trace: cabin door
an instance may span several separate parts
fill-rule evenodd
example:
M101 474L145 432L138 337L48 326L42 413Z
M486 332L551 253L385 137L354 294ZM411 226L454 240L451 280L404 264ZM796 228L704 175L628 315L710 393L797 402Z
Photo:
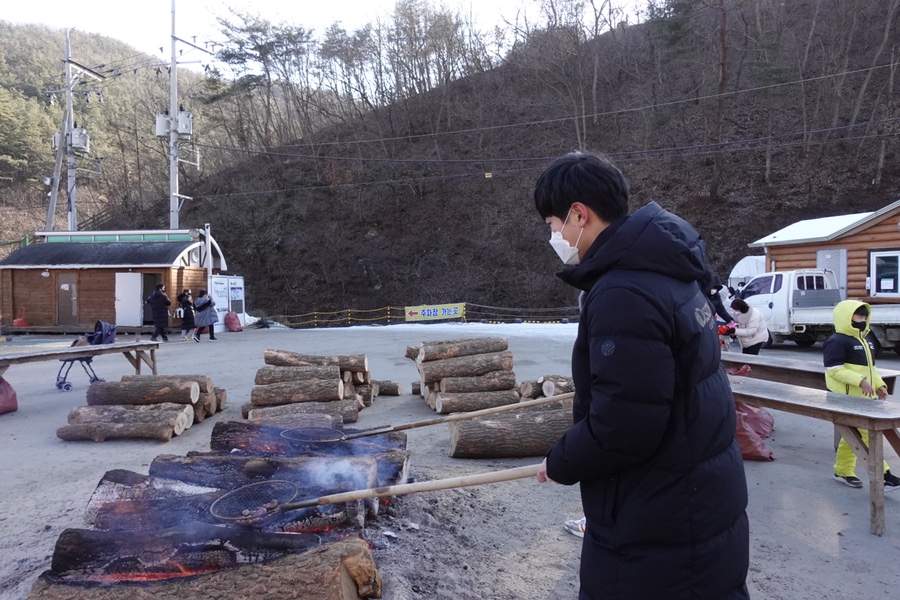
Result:
M138 273L116 273L115 302L116 326L138 327L142 325L143 317L142 282L142 275Z
M78 326L78 305L77 282L77 274L71 273L61 273L57 275L57 324L63 326Z

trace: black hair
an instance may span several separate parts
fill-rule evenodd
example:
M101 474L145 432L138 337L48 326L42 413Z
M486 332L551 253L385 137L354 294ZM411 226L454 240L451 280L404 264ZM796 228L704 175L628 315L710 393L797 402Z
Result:
M746 314L749 310L749 305L742 299L739 298L732 301L731 306L732 309L737 310L743 314Z
M561 219L565 218L574 202L582 203L592 210L604 222L611 223L626 215L628 210L629 184L619 169L607 159L596 154L577 152L572 152L554 161L537 180L534 195L536 209L543 219L553 216Z
M853 314L856 315L867 317L869 316L869 311L867 306L863 305L861 305L855 310Z
M165 284L163 283L157 283L155 287L156 290L162 290L165 286Z
M199 292L198 297L203 297L207 295L207 291L202 289Z

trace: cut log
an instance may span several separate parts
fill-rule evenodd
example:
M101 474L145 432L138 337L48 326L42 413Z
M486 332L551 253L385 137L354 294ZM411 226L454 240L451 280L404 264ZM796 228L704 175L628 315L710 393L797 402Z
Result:
M242 408L242 413L245 408L244 417L250 420L259 420L268 418L310 413L316 413L327 414L341 417L344 423L355 423L358 419L359 407L355 399L349 399L338 402L306 402L267 407L257 407L251 404L245 404Z
M177 556L203 552L206 545L213 565L221 562L222 558L213 556L212 549L224 556L237 552L253 553L264 547L273 550L305 550L320 545L317 536L311 535L264 532L241 527L220 527L198 523L194 526L162 530L150 534L79 529L66 529L59 536L53 554L50 573L63 580L70 578L77 580L79 575L108 575L112 581L115 575L127 575L128 573L105 572L104 567L121 569L121 558L136 557L136 562L159 560L159 564L143 564L147 572L158 573L171 572L173 577L183 576L184 567L177 562ZM212 570L239 564L220 564ZM143 572L135 572L135 576L147 575Z
M266 366L257 370L254 382L257 385L266 385L270 384L311 379L323 379L332 380L341 378L341 374L340 369L336 366Z
M424 388L427 390L424 395L426 403L432 410L436 410L436 405L437 397L440 392L431 385L429 385Z
M104 505L129 500L150 500L174 497L196 496L220 491L216 488L192 485L180 481L154 477L123 469L115 469L106 472L97 485L89 500L85 514L85 524L96 526L97 515Z
M363 372L352 372L351 378L351 382L356 385L367 384L371 383L371 373L367 371Z
M419 381L414 381L412 382L411 383L411 393L414 395L421 395L421 389L422 391L421 382Z
M214 540L223 539L206 547L198 534L178 545L182 549L173 556L163 553L159 571L166 573L180 567L180 556L198 556L197 560L211 565L203 577L185 577L177 581L142 582L139 587L117 586L128 591L137 590L130 598L211 598L211 590L248 590L243 594L232 594L232 597L287 597L323 600L355 600L381 597L382 582L366 541L352 537L302 551L313 535L261 532L242 527L239 535L252 538L248 544L228 533L235 528L220 532ZM94 588L86 592L84 587L53 581L53 577L36 580L28 599L81 600L85 598L113 598L117 593L123 597L121 588ZM210 572L225 558L231 558L231 566L244 565L239 569L221 567L220 571ZM295 548L278 549L284 555L278 559L277 545L285 546L284 539ZM86 544L86 548L103 547L104 539ZM128 554L130 539L116 545ZM104 554L100 557L115 566L121 563ZM96 572L83 563L75 570ZM108 580L113 581L121 578L112 573ZM158 547L145 536L151 548ZM261 561L260 556L268 556L271 560ZM272 539L276 540L276 548L272 548ZM77 546L80 542L76 539L71 545Z
M212 380L209 376L200 374L188 374L186 375L123 375L119 381L132 381L140 379L155 379L167 381L184 382L194 381L198 383L201 393L213 390Z
M196 485L234 489L265 479L288 480L309 487L333 488L336 492L370 488L377 483L377 459L373 456L350 456L338 457L324 456L268 457L227 455L199 456L180 456L163 454L154 458L148 470L151 476L175 479Z
M214 392L216 400L216 412L220 412L225 409L227 401L227 389L218 387L214 387Z
M379 388L377 383L373 383L369 384L358 385L355 390L361 397L362 402L365 407L371 406L374 398L379 392Z
M410 346L405 347L404 357L415 361L419 355L420 347L418 346Z
M73 425L89 423L113 423L117 424L128 423L132 424L145 423L166 423L172 426L174 435L180 435L193 421L193 405L185 405L170 403L165 404L140 406L141 405L80 406L72 408L68 416L68 424Z
M348 399L355 398L356 392L356 387L351 383L344 383L343 390L343 398Z
M525 380L519 386L519 393L523 400L528 399L536 399L541 397L543 393L540 383L536 380Z
M307 355L281 350L264 350L264 364L275 366L338 366L341 371L363 372L368 371L367 355L339 356L325 356Z
M416 362L420 364L424 362L481 354L501 352L508 349L508 340L503 338L473 338L469 339L428 342L423 342L416 358Z
M182 404L195 404L199 398L200 390L199 384L195 381L168 381L160 378L147 376L135 378L134 380L115 382L96 382L87 388L86 397L88 405L118 405L131 404L138 405L170 402Z
M378 396L399 396L403 394L402 390L402 386L398 383L388 380L379 380L371 382L378 385Z
M504 370L513 370L513 354L507 351L493 353L472 355L425 362L418 365L419 372L423 382L427 384L437 382L446 377L474 376L483 375L493 371Z
M460 377L446 377L440 380L440 391L444 393L460 393L488 391L510 390L516 387L516 378L513 371L503 370L499 371L493 371L480 376Z
M565 393L574 392L574 379L561 376L550 376L545 376L539 379L543 395L548 397Z
M571 407L564 407L557 403L552 403L546 406L532 407L511 413L503 413L488 417L453 422L449 424L450 432L450 449L449 456L455 458L513 458L539 456L544 456L559 439L572 425L572 416Z
M337 401L343 399L343 383L340 379L326 380L320 380L316 379L278 383L267 385L256 385L251 390L251 404L258 406L272 406L292 403L305 402Z
M201 392L200 397L195 406L195 422L201 422L206 418L216 413L217 405L214 389L212 389L208 392Z
M67 441L91 441L100 442L110 439L145 439L165 441L169 441L175 433L175 427L170 422L150 423L103 423L94 422L71 425L66 425L57 429L57 438Z
M437 393L434 410L441 414L447 414L455 412L467 412L518 403L519 395L517 390L509 390L459 393Z

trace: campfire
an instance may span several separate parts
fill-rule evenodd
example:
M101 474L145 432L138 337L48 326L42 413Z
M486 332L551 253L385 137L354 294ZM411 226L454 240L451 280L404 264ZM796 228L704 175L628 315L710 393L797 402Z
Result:
M409 458L405 433L395 432L344 441L298 441L283 435L289 428L245 421L217 422L211 435L210 452L192 452L185 456L159 455L151 463L148 475L117 469L105 473L87 505L86 521L90 528L67 529L58 537L50 568L32 590L32 598L101 598L122 596L121 586L151 587L163 597L177 597L179 586L204 587L208 579L243 581L246 569L256 567L272 576L282 570L296 578L296 565L303 562L306 572L302 579L319 589L325 580L339 582L348 571L357 585L358 597L380 597L380 579L360 528L377 518L383 499L374 498L281 511L278 504L357 490L397 485L406 482ZM290 497L272 499L245 508L249 514L274 501L262 518L225 519L212 508L217 501L264 482L283 481L291 487ZM297 597L297 581L290 585L292 597ZM273 565L292 564L292 569L273 569ZM280 597L267 592L266 598Z

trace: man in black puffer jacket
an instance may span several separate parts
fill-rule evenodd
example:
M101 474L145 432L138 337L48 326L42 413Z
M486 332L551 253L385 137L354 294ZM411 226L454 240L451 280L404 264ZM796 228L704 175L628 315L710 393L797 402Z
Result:
M551 227L551 244L568 268L558 274L563 280L586 293L571 363L575 385L574 424L548 453L537 478L569 485L579 483L587 521L581 563L581 600L741 600L749 598L745 583L749 559L746 481L739 447L735 439L735 410L729 383L721 365L714 312L707 297L711 278L701 237L688 223L652 202L628 216L628 185L620 171L606 160L592 154L573 153L556 160L541 176L534 191L537 210Z

